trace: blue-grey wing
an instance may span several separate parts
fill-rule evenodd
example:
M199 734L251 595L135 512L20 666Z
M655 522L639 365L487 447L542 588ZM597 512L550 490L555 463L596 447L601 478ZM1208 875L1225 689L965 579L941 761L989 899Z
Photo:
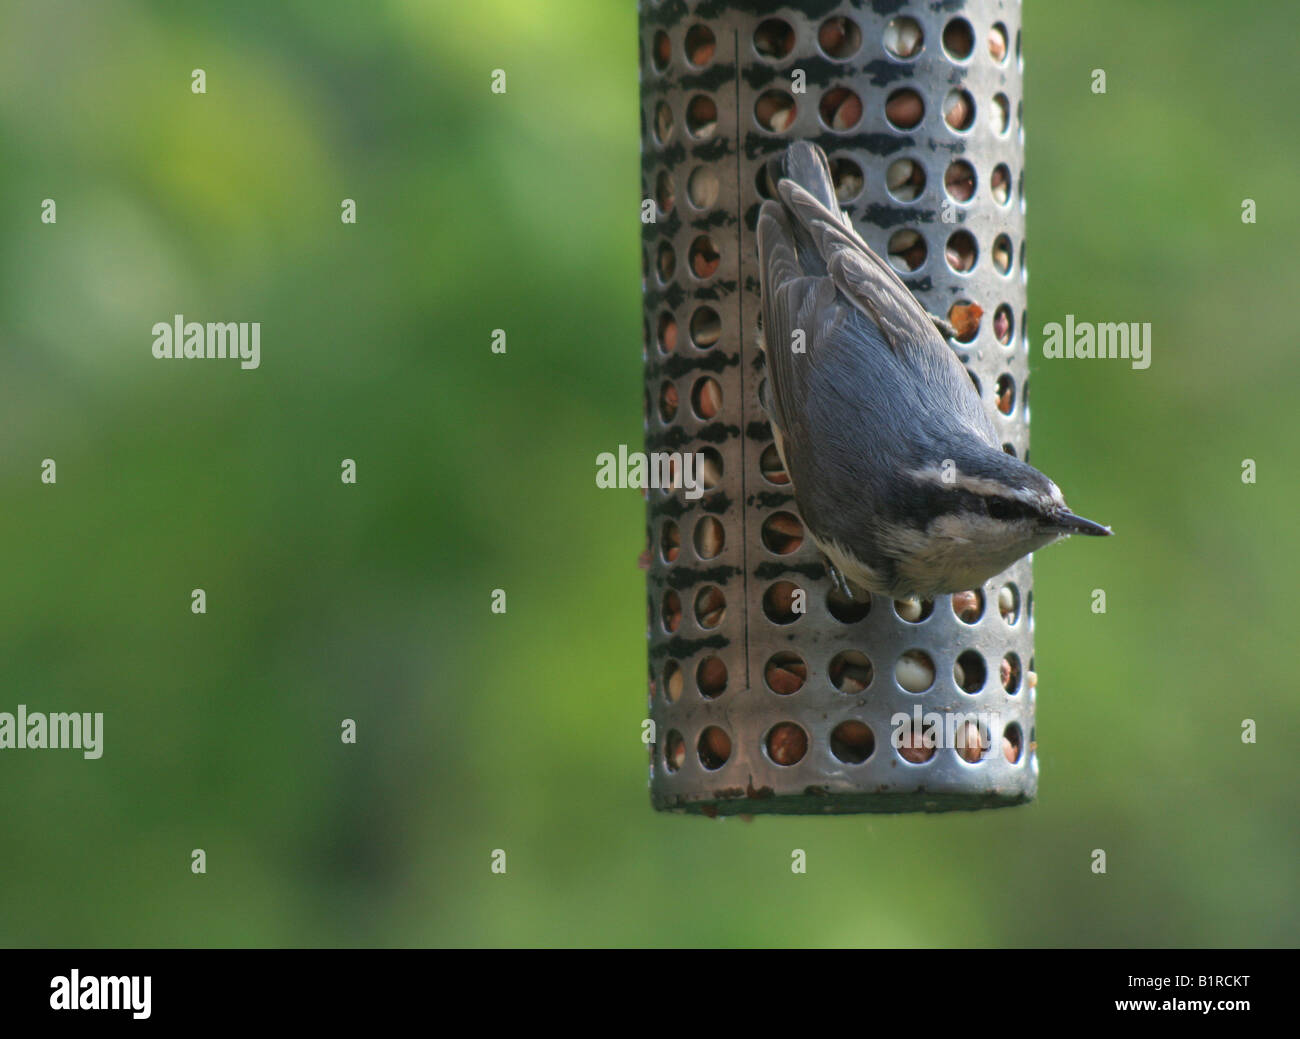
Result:
M867 246L835 203L829 168L819 148L799 141L783 157L778 199L764 203L759 214L758 239L768 380L765 404L783 442L783 451L805 520L817 530L820 513L842 513L855 501L868 510L884 488L870 486L903 464L925 465L927 445L971 435L996 447L997 433L967 374L922 307L889 266ZM816 487L821 500L806 492Z

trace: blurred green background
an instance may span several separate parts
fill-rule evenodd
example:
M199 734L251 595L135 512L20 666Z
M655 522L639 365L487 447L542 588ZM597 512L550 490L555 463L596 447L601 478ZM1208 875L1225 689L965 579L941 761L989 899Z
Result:
M0 559L0 709L104 711L105 754L0 752L0 943L7 945L1295 945L1298 939L1294 592L1297 483L1295 300L1297 9L1287 0L1226 9L1214 1L1028 3L1025 22L1031 330L1064 316L1153 323L1153 364L1034 362L1034 459L1122 535L1104 545L1054 547L1035 559L1041 794L1031 807L969 815L713 821L652 813L638 728L646 706L642 498L593 486L595 453L642 438L636 7L620 0L185 3L4 1L0 8ZM154 361L149 327L177 311L200 320L262 321L262 367ZM359 744L340 745L342 718L357 719ZM791 848L808 851L808 875L790 874ZM357 199L358 224L340 224L340 199ZM358 460L358 485L340 484L342 458ZM57 486L38 482L44 457L58 461ZM1109 874L1090 872L1091 849L1107 849ZM1092 588L1107 589L1109 613L1090 613ZM489 612L494 587L508 590L508 614ZM488 350L496 327L509 331L507 356ZM1241 744L1242 718L1258 721L1259 743ZM207 96L189 92L194 67L207 70ZM190 874L190 849L202 847L209 873ZM1258 460L1259 484L1241 484L1245 457ZM496 67L509 73L504 97L487 89ZM207 616L189 612L195 587L207 590ZM494 848L509 853L505 877L488 869ZM1258 201L1258 224L1241 224L1244 197ZM38 220L45 197L57 200L58 224ZM1107 96L1088 89L1096 67L1107 69Z

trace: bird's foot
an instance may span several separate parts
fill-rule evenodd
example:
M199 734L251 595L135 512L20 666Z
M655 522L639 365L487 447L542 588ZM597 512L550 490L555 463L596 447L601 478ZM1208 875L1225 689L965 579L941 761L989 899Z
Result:
M829 575L835 587L843 596L851 601L855 599L848 581L835 565L827 557L826 564Z
M927 314L937 331L946 339L952 339L957 337L957 330L949 321L942 317L931 314Z

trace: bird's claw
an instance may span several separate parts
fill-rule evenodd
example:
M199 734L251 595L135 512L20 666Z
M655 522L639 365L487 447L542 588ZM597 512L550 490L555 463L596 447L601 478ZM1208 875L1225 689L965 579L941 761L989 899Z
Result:
M826 563L829 575L836 589L845 597L851 601L855 601L849 584L847 580L834 564L827 558Z
M957 337L957 330L949 321L942 317L937 316L933 314L927 314L937 331L946 339L953 339Z

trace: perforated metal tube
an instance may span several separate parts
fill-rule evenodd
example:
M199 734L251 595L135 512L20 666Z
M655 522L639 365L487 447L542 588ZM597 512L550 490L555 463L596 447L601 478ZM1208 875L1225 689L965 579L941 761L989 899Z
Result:
M756 395L764 367L756 339L760 306L754 234L763 162L795 139L815 140L831 158L844 207L872 248L907 269L921 257L908 231L925 243L922 263L899 273L929 311L947 317L955 304L975 303L984 311L975 335L954 347L993 413L1008 450L1028 458L1019 2L986 0L930 4L807 2L797 6L705 0L640 0L643 197L657 199L655 222L645 224L647 452L709 451L721 474L700 500L652 489L648 500L650 713L655 723L650 785L654 807L711 814L849 812L969 809L1022 803L1036 792L1031 565L1025 559L981 588L979 617L960 619L944 595L918 623L903 619L894 603L875 596L863 617L835 598L819 552L800 532L788 484L775 479L771 434ZM908 652L928 657L935 677L927 690L913 694L898 683L899 661ZM979 726L987 746L960 752L941 737L951 715ZM925 747L926 715L941 720L939 747ZM806 613L790 613L796 589L805 595ZM915 102L898 91L918 94L925 112L914 127ZM921 708L922 730L898 721ZM896 746L897 732L920 745Z

